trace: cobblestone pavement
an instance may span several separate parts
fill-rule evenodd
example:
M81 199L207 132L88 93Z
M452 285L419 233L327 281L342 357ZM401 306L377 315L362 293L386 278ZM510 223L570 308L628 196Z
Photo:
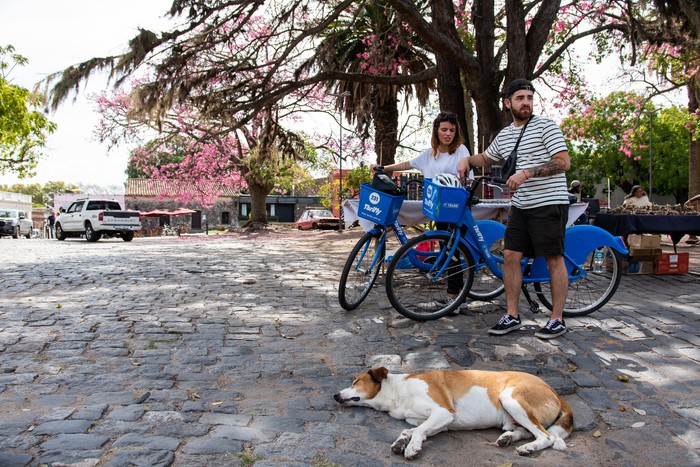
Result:
M503 302L473 303L461 315L421 324L403 318L392 309L379 286L355 312L344 312L337 303L337 283L344 260L359 232L292 232L257 236L194 237L99 241L0 240L0 466L73 465L79 466L182 465L331 466L533 465L678 466L700 465L700 318L700 276L626 276L609 306L587 318L566 320L571 332L549 343L533 338L534 330L546 318L523 311L523 330L496 338L485 332L503 313ZM390 452L389 445L407 424L366 408L340 408L331 397L367 367L380 364L401 372L441 368L515 369L538 373L564 395L574 409L576 429L563 452L550 449L522 458L513 449L494 446L499 430L442 433L428 440L420 457L410 462Z

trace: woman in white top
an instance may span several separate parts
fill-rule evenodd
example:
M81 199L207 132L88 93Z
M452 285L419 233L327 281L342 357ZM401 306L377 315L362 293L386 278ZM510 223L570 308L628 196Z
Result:
M433 122L431 146L414 159L385 166L384 171L389 172L414 169L420 170L425 178L433 179L436 175L446 173L459 177L458 164L462 159L470 156L468 148L463 144L464 140L458 124L457 116L453 113L441 112ZM454 300L463 286L463 279L461 275L456 273L451 274L448 267L447 293L449 302ZM444 223L437 223L436 227L440 230L446 230L448 225ZM370 168L371 173L377 165L373 164ZM473 171L470 171L469 178L473 177ZM458 308L454 313L460 313Z
M440 173L447 173L459 176L457 166L460 160L470 155L468 148L463 144L464 140L458 124L457 116L453 113L441 112L433 122L431 146L414 159L385 166L384 171L389 172L416 169L422 172L425 178L433 178ZM372 172L378 164L372 164L370 168Z
M625 198L622 206L643 207L651 207L652 205L648 197L640 185L635 185L630 192Z

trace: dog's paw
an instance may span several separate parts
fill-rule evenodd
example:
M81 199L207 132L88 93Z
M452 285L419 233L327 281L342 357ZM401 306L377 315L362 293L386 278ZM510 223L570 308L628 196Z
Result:
M415 458L421 452L422 448L422 446L416 443L412 442L410 442L406 447L404 451L404 457L409 460L411 460Z
M404 451L406 447L408 440L402 437L399 437L391 446L391 451L395 454L402 454Z
M407 429L402 431L400 435L395 442L391 445L391 449L393 453L398 454L404 453L405 449L412 438L412 429Z
M504 447L509 446L512 442L513 437L512 436L512 432L505 432L496 440L496 445L500 447Z
M529 448L529 444L527 444L516 448L516 452L521 456L528 456L532 454L532 453L536 451L530 447Z

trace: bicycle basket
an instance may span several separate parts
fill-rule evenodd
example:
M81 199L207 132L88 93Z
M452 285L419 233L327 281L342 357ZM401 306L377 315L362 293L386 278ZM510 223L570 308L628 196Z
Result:
M404 196L396 196L388 194L372 188L367 182L361 185L359 202L358 207L358 216L383 226L392 225L397 218L399 211L404 200Z
M461 220L465 209L467 205L468 192L463 188L459 188L443 186L433 183L431 179L424 179L424 192L422 210L423 214L436 222L457 223Z

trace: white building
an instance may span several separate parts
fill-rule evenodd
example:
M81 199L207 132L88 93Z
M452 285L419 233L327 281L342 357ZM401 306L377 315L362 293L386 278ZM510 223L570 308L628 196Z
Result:
M0 191L0 209L15 209L23 211L31 219L32 209L32 199L31 195L9 192Z

